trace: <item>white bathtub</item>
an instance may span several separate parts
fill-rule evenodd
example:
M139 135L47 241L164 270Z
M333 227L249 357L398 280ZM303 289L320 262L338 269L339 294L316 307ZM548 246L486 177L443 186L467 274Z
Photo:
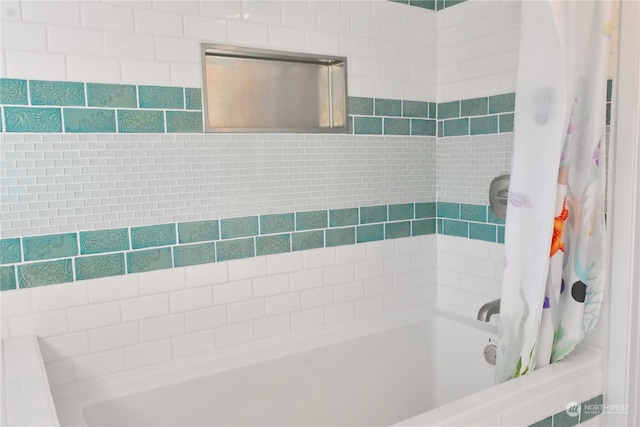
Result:
M389 318L357 322L298 336L294 334L267 342L240 346L210 354L105 377L52 390L61 425L116 426L172 426L181 425L204 426L260 425L300 426L313 425L370 426L399 424L406 425L479 425L480 420L501 424L510 418L499 401L517 398L519 391L535 392L544 370L530 374L516 381L493 387L493 368L483 360L483 348L495 334L494 326L462 318L447 312L434 310L405 313ZM551 367L562 380L561 372L583 368L600 355L597 350L586 347L578 353L587 356ZM557 408L545 408L536 412L535 405L524 411L523 426L552 415ZM566 395L566 377L561 387Z

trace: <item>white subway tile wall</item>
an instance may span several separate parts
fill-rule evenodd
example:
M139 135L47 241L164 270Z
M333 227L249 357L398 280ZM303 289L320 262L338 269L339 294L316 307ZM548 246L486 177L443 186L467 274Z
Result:
M3 292L0 299L2 323L8 325L3 337L31 333L38 334L51 383L55 386L211 350L238 343L405 308L436 301L436 239L444 236L429 235L353 245L357 251L326 248L304 252L313 269L306 270L298 253L262 256L268 266L276 258L279 265L288 264L292 266L288 273L261 268L245 280L219 284L219 277L227 277L240 262L215 263L216 272L209 277L213 265L194 266L162 271L170 276L166 280L152 272L102 279ZM384 270L376 270L372 277L358 279L354 277L356 266L372 262L395 267ZM166 282L179 282L181 286L167 286ZM143 290L152 294L142 296Z
M491 180L497 176L510 173L513 147L513 133L465 136L439 138L436 144L437 162L437 192L439 201L484 205L488 205L488 191Z
M515 92L516 73L518 62L518 54L521 1L466 1L454 8L448 8L437 13L437 96L438 102L475 98L493 94Z
M438 305L469 317L475 318L479 309L484 303L500 298L504 265L504 245L502 244L442 235L437 235L437 242L438 253L437 260L437 299Z
M369 3L349 1L323 2L272 1L268 2L195 0L140 2L105 2L24 0L4 2L1 10L3 59L0 77L52 80L62 80L202 87L199 67L201 42L244 45L261 48L293 50L321 54L368 57L371 68L349 68L350 95L371 97L431 101L436 100L436 12L424 8L383 1ZM414 69L416 64L429 64L429 69ZM382 72L390 69L398 70L394 73Z

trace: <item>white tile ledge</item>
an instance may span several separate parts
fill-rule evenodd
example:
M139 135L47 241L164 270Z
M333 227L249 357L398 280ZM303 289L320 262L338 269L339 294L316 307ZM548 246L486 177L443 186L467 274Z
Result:
M1 385L3 393L2 400L2 425L21 426L59 426L59 422L51 393L49 384L36 335L22 335L1 340L1 364L2 376Z

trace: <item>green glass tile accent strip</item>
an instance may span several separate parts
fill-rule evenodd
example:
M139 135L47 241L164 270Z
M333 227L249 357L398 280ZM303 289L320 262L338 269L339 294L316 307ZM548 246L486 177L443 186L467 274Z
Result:
M360 207L360 224L366 224L379 222L383 222L387 221L387 205L379 205L381 206Z
M178 243L193 243L206 241L219 240L219 225L218 220L204 220L206 221L201 221L178 223Z
M255 255L254 248L254 238L249 238L247 239L240 239L216 242L217 261L223 261L252 257Z
M138 86L139 104L140 108L159 108L184 109L184 96L183 89L179 87L147 86Z
M297 251L324 247L324 233L321 229L316 231L310 231L294 233L292 235L292 251Z
M165 248L151 249L129 252L126 253L127 271L129 274L165 269L173 268L171 248L167 247Z
M259 234L258 220L258 216L251 216L249 217L222 219L221 222L221 235L222 239L229 239L241 237L255 236Z
M384 224L372 224L370 225L366 225L358 226L356 230L357 238L357 243L363 243L367 242L374 241L384 240Z
M187 111L166 111L166 124L168 133L203 133L203 125L202 112L198 111L197 112Z
M125 268L125 258L124 253L117 253L113 254L88 256L75 258L75 270L76 280L84 280L96 278L124 275L126 273Z
M464 220L470 221L481 222L487 222L487 206L483 205L461 204L460 207L460 218Z
M610 125L611 123L611 103L607 103L606 106L605 117L605 121L606 125Z
M329 229L325 230L326 243L326 247L330 247L346 245L354 244L356 240L355 239L355 227L349 227L347 228Z
M444 135L444 121L438 121L437 134L438 137L443 137Z
M185 88L185 106L187 110L202 110L202 99L201 90L198 88Z
M601 394L597 396L586 401L582 402L581 406L580 417L580 421L581 423L589 420L601 414L603 409L603 395Z
M409 5L423 8L436 11L436 1L434 0L409 0Z
M96 133L116 133L115 110L84 108L64 108L63 112L65 132L80 133L85 133L89 132Z
M478 98L461 100L461 116L473 116L486 115L488 112L488 97L481 97L483 98Z
M488 241L489 242L497 242L496 225L485 224L470 222L469 225L469 239Z
M22 261L21 254L21 244L19 238L9 238L5 239L0 239L0 264L16 263Z
M448 8L462 3L468 0L444 0L444 3L443 8Z
M138 249L162 246L172 245L176 243L176 235L175 224L160 224L162 225L143 226L131 228L131 243L132 249Z
M414 203L406 203L404 204L394 204L388 206L389 212L389 221L393 221L409 219L414 219Z
M174 267L180 267L209 263L215 262L215 242L207 242L206 243L202 243L187 245L177 246L173 246Z
M487 210L487 221L488 223L504 225L505 223L505 219L497 217L493 212L490 207Z
M73 281L72 264L71 259L35 263L22 265L18 266L18 282L20 288L28 288L47 285L71 282Z
M424 219L416 220L412 221L411 226L412 226L411 233L412 236L426 235L435 234L436 232L436 218L430 218L428 219Z
M311 211L307 212L296 212L296 230L299 231L315 229L323 228L327 228L327 211Z
M612 89L613 81L610 79L608 79L607 82L606 101L607 102L611 102L612 100Z
M164 133L164 117L162 111L151 111L129 110L117 110L118 132L125 133Z
M411 135L430 136L436 136L436 120L411 119Z
M13 266L0 266L0 291L12 290L17 288L16 280L15 267Z
M467 135L469 134L469 118L464 118L460 119L444 120L444 137L456 136Z
M369 134L382 135L382 117L354 117L354 134Z
M115 229L81 232L79 233L80 249L80 254L97 254L101 253L122 251L130 249L129 242L128 230L124 228L120 229Z
M436 10L443 10L445 8L444 5L444 0L437 0Z
M431 218L436 217L436 202L428 202L424 203L415 203L415 218Z
M506 94L502 94L489 97L489 113L492 114L500 113L511 112L515 111L515 93L508 93Z
M359 97L348 97L348 111L350 115L374 115L374 102L373 98Z
M469 238L469 223L465 221L452 220L444 219L442 228L443 234L452 236Z
M2 120L3 112L2 114L2 109L0 106L0 132L2 132L3 128L2 124Z
M530 427L552 427L552 416L550 416L529 426Z
M502 133L509 132L513 132L514 130L514 114L512 113L506 113L508 114L503 114L499 115L499 132Z
M295 231L295 215L292 213L287 213L285 214L278 214L260 215L260 234L269 234L286 232Z
M375 98L375 116L402 116L402 101L394 99L385 99Z
M5 128L6 132L36 132L41 133L62 132L61 112L59 108L22 107L4 107Z
M411 234L411 221L402 221L404 222L385 223L385 239L392 239L405 237L409 237Z
M22 241L25 261L52 259L78 255L77 233L66 233L64 234L39 236L35 237L25 237Z
M282 234L276 235L262 236L256 237L256 256L266 255L289 252L291 251L290 234Z
M308 212L292 213L228 219L222 220L229 225L238 220L241 225L233 236L246 233L246 222L248 218L251 238L226 240L216 248L214 241L220 238L220 222L216 220L179 223L176 236L176 224L169 224L121 229L91 231L58 235L5 239L0 240L4 265L21 263L21 248L26 261L73 257L78 253L78 242L81 255L101 255L76 257L73 261L76 267L76 280L123 274L123 258L128 273L198 264L220 260L243 258L269 254L367 242L401 237L416 236L438 233L492 242L504 243L504 222L490 214L487 206L441 202L421 202ZM47 279L41 275L32 283L47 284L60 279ZM173 246L156 250L138 250L121 255L125 251L157 246ZM299 230L305 229L312 230L292 233L296 219ZM258 222L262 230L262 235L257 235ZM175 246L177 236L180 244L189 243L188 245ZM47 263L37 263L46 265L45 271L51 270ZM99 260L110 261L101 264Z
M358 208L347 208L345 209L337 209L329 210L329 227L340 227L354 225L358 224Z
M24 105L28 105L27 84L26 80L16 79L0 78L0 104Z
M498 133L498 116L488 116L484 117L474 117L470 118L470 134L472 135L491 134Z
M410 119L392 118L384 117L384 135L410 135Z
M437 202L437 217L441 218L460 219L460 203L442 202Z
M30 101L31 105L45 105L68 106L84 106L85 102L84 83L75 82L30 80L29 83Z
M137 108L137 96L136 87L133 85L109 84L93 83L87 83L87 105L97 107L108 107L131 108Z
M565 409L553 415L553 427L570 427L575 426L579 424L579 412L570 414ZM580 409L578 403L578 410Z
M445 119L456 118L460 117L460 101L451 101L449 102L439 103L437 110L437 119Z
M437 103L433 102L429 102L429 116L427 116L431 119L436 119L437 117Z
M428 103L419 101L402 101L402 117L423 118L429 118L429 112Z

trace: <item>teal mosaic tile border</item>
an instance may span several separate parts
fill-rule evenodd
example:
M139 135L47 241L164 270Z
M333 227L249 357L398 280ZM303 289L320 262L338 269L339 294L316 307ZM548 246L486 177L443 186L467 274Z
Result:
M0 132L136 133L203 133L202 96L201 89L193 88L30 80L0 78ZM484 97L451 101L440 103L380 98L348 97L349 133L363 135L391 135L448 137L453 136L491 134L513 132L514 124L515 92ZM612 80L607 80L606 124L610 126L611 118Z
M504 244L505 221L493 215L489 206L443 202L409 203L265 215L225 219L155 225L30 237L0 239L0 288L4 290L141 272L272 254L414 236L440 234Z
M428 102L378 98L356 97L348 97L348 107L350 123L350 132L354 134L371 135L401 135L424 136L436 136L436 103Z
M412 6L419 7L431 10L438 11L462 3L468 0L389 0L398 3L406 4Z
M4 106L0 111L0 132L108 133L203 133L203 126L201 89L194 88L133 85L11 79L0 78L0 104Z
M575 408L571 415L565 410L552 415L529 426L530 427L563 427L574 426L585 422L601 414L603 410L603 395L601 394L578 404L580 408Z
M513 132L515 101L515 93L506 93L487 97L459 100L440 103L437 106L437 120L438 128L437 133L438 137L491 134Z
M436 202L421 202L352 208L263 215L238 218L166 224L7 239L0 239L0 289L5 290L38 286L200 264L325 247L341 246L380 240L432 234L436 233Z
M430 116L437 118L437 137L444 137L492 134L514 132L515 93L507 93L492 96L443 102L437 104L435 116L433 115L430 104L429 110ZM611 124L611 107L613 83L610 78L607 82L606 115L606 126Z

